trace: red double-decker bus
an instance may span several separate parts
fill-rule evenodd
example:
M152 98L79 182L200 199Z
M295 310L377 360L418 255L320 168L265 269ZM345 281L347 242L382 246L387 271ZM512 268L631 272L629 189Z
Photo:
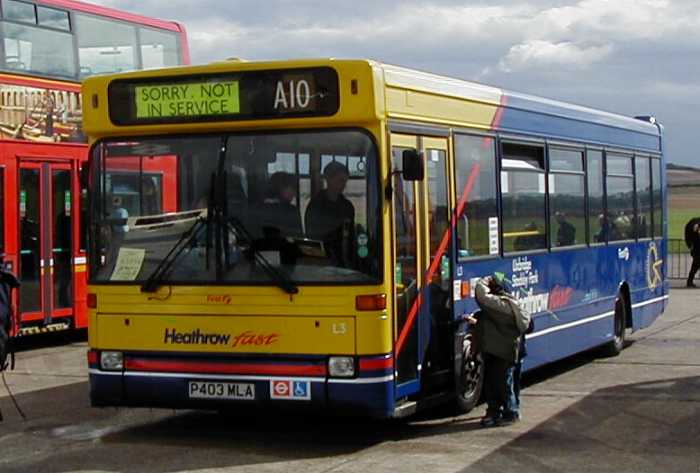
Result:
M88 318L85 309L85 259L86 237L83 221L87 192L81 188L79 176L87 157L87 147L82 128L80 80L91 75L189 64L189 52L185 30L180 24L136 15L72 0L0 0L0 177L0 259L5 268L17 274L22 284L15 301L17 307L12 335L86 327ZM162 165L145 163L141 168L114 176L107 185L112 199L127 212L138 213L146 206L167 211L169 197L162 190L168 178Z

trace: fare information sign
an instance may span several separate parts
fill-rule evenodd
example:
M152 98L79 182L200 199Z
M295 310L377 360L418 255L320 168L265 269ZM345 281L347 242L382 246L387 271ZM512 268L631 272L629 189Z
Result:
M222 82L218 81L206 82L139 86L135 87L136 115L137 119L210 116L236 114L240 113L239 90L239 83L235 81Z
M112 122L117 125L185 123L297 117L328 116L335 114L339 109L339 83L337 73L330 67L260 71L230 72L189 76L176 76L135 79L117 79L108 86L109 112Z

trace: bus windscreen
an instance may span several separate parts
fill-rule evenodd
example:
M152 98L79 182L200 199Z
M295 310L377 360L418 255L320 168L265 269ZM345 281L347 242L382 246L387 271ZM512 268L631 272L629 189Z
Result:
M109 111L112 122L117 125L183 123L255 119L323 116L332 116L339 110L339 87L337 74L332 68L315 68L212 74L131 80L115 80L109 87Z

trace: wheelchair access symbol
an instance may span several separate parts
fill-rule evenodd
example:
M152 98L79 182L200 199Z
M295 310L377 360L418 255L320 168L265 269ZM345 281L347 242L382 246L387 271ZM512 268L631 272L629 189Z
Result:
M271 399L298 400L311 400L310 385L310 381L300 381L288 379L276 379L271 381L270 386L270 395Z

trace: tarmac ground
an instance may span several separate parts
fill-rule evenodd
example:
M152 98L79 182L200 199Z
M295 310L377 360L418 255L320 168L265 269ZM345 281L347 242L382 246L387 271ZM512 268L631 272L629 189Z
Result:
M4 473L27 472L108 472L131 471L165 473L186 471L209 472L412 472L629 472L700 472L700 289L673 288L669 308L652 327L628 336L629 345L618 358L602 358L595 352L585 353L527 374L522 395L524 420L509 427L483 429L478 425L484 406L465 416L453 417L437 410L407 420L383 422L332 417L242 413L227 415L209 412L136 409L98 409L89 407L84 334L59 334L22 340L15 371L6 373L0 387L0 471Z

